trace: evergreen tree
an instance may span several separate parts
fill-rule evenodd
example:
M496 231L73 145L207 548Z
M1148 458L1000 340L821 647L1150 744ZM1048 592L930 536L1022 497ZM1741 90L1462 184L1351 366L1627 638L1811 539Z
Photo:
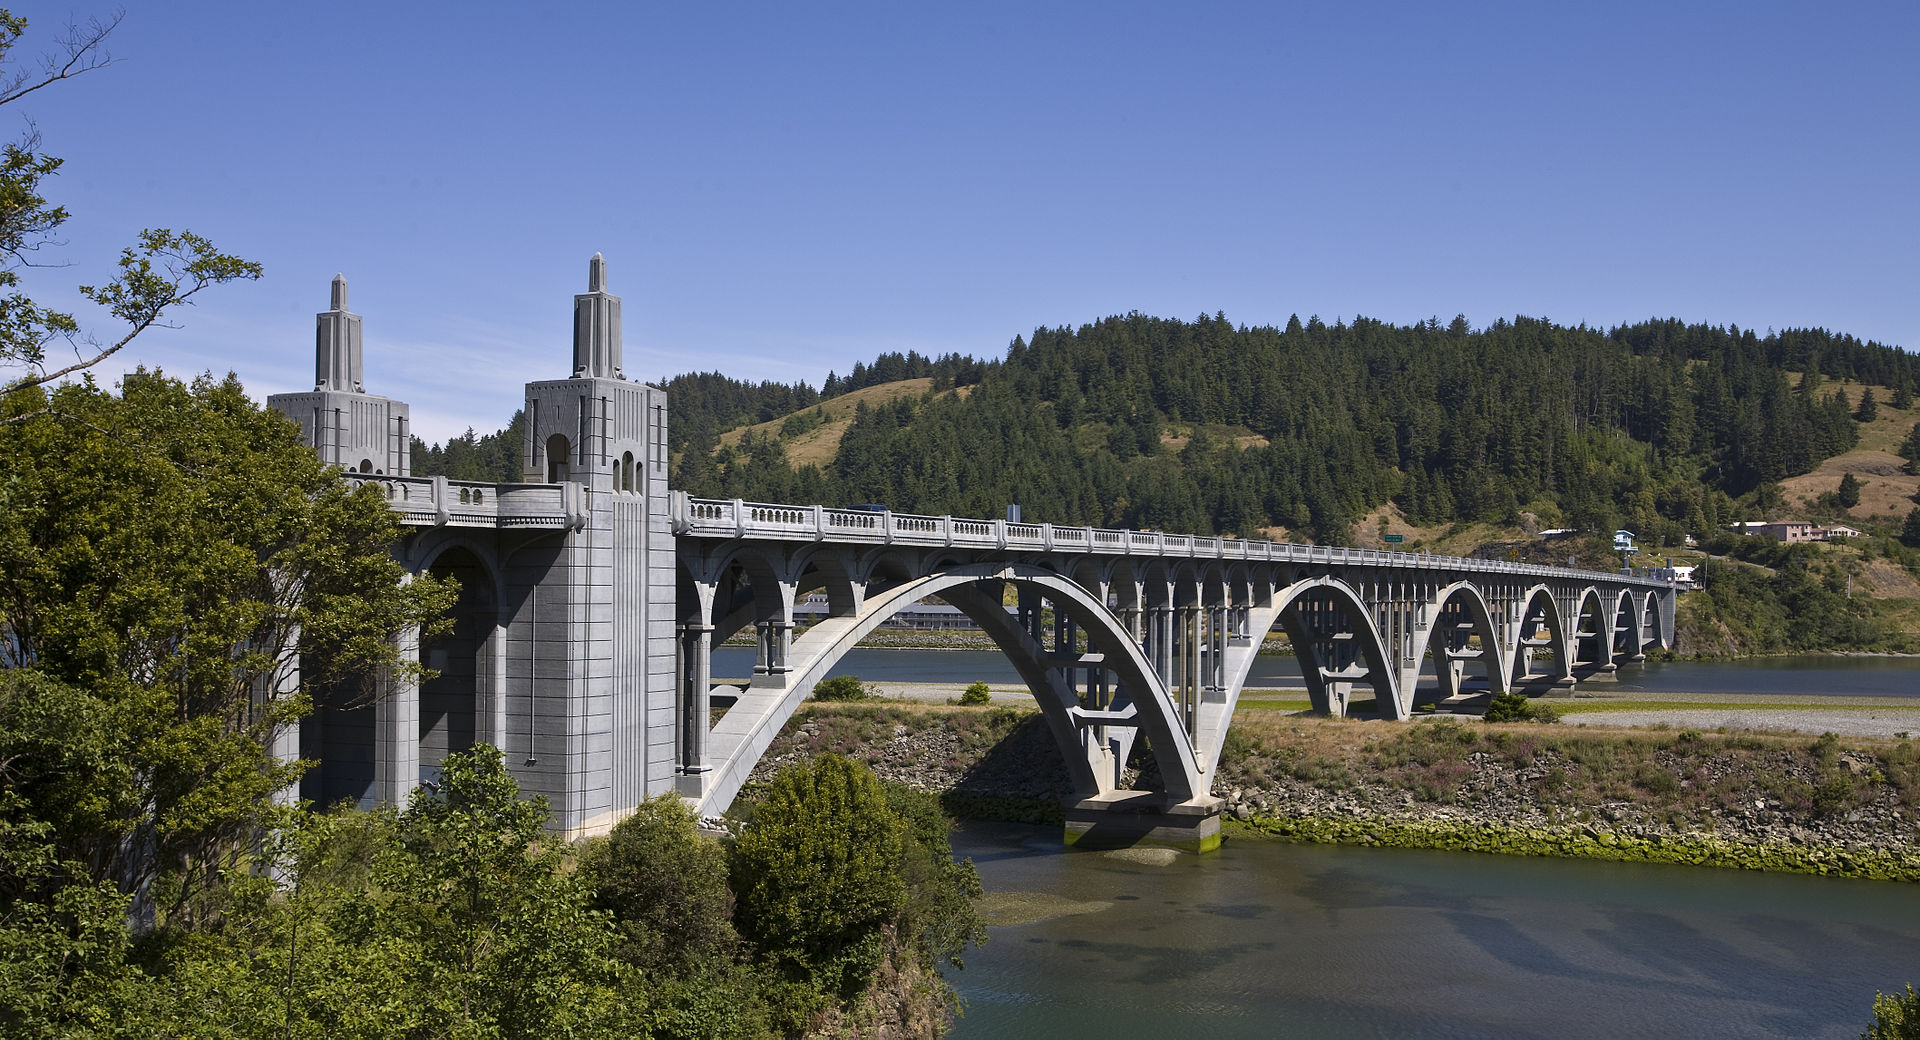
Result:
M1836 500L1842 508L1850 509L1858 505L1860 500L1861 482L1850 472L1846 472L1839 483L1836 493Z
M1872 386L1863 387L1861 399L1854 415L1857 421L1863 423L1872 422L1877 418L1878 412L1877 400Z

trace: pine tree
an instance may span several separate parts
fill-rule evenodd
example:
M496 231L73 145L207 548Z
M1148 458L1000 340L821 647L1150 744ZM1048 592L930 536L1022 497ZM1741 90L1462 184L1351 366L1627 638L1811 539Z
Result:
M1877 417L1878 405L1872 386L1863 387L1861 400L1854 414L1856 420L1863 423L1874 421Z
M1839 484L1836 493L1838 502L1843 508L1850 509L1858 505L1860 500L1861 483L1854 476L1851 472L1845 472Z

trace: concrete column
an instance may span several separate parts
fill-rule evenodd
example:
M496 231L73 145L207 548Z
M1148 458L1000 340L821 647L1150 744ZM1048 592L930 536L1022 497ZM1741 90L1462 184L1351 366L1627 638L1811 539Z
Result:
M507 743L508 693L507 685L509 632L505 623L496 623L487 650L490 668L483 694L484 700L480 707L480 717L477 721L478 739L504 751Z
M390 672L384 684L385 688L375 705L375 798L377 803L404 807L420 779L419 734L420 719L419 686L415 677ZM402 663L417 663L419 651L418 629L408 628L395 640Z
M792 624L777 620L756 621L758 647L755 674L781 675L789 672Z
M707 762L707 746L710 727L711 654L713 630L711 626L694 624L679 626L680 728L679 791L684 796L696 797L703 793L704 775L711 770Z

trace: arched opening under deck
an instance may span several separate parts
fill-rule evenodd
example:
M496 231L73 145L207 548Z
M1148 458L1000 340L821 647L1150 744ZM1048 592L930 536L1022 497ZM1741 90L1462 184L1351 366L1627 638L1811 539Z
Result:
M857 615L826 618L793 642L790 672L774 681L755 680L737 691L735 702L709 733L711 774L699 796L702 812L720 812L731 800L774 736L839 660L892 614L927 596L940 596L975 620L1012 663L1032 691L1065 762L1077 799L1148 796L1158 809L1208 802L1190 740L1131 633L1118 624L1100 597L1066 577L1038 567L975 567L914 578L880 569L867 572L876 587L868 589ZM1124 760L1136 734L1146 734L1162 789L1146 791L1120 790ZM1012 616L1001 606L1006 586L1050 607L1064 637L1044 629L1036 612ZM1095 666L1114 677L1107 706L1091 708L1073 673L1088 674ZM1217 808L1193 811L1211 822L1217 843Z
M421 663L436 674L422 682L420 689L419 746L420 780L437 782L440 765L448 755L470 749L478 741L481 710L486 702L494 668L491 652L498 611L493 575L470 550L456 546L442 553L428 569L433 576L454 579L459 583L459 596L451 613L452 629L420 644Z

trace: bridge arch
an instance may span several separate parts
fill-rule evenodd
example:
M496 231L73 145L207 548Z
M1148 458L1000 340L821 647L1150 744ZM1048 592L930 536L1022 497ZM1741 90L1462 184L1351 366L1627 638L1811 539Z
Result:
M1621 660L1639 660L1644 658L1643 637L1638 613L1631 589L1622 589L1616 597L1611 619L1611 639L1607 640L1610 663Z
M715 769L699 800L702 813L719 813L728 806L763 753L820 679L867 634L898 610L928 595L940 595L973 617L1019 669L1033 691L1066 762L1077 792L1088 797L1113 790L1119 769L1113 762L1101 763L1105 750L1086 747L1078 699L1062 682L1037 645L999 606L999 598L981 591L979 583L1007 583L1039 593L1079 625L1127 694L1128 719L1148 740L1170 799L1184 803L1205 795L1206 786L1189 737L1142 650L1100 601L1071 580L1038 566L980 564L925 576L870 595L857 616L824 620L795 644L794 669L777 685L749 685L709 736Z
M1610 663L1612 648L1611 626L1614 619L1597 587L1590 585L1583 588L1577 595L1572 616L1573 623L1568 634L1568 668L1575 669L1597 670Z
M1349 705L1350 686L1363 681L1375 691L1377 709L1383 716L1398 719L1411 716L1411 702L1389 667L1385 644L1365 603L1353 588L1336 577L1321 576L1300 579L1278 591L1268 605L1250 613L1249 633L1254 649L1275 624L1281 625L1288 635L1314 707L1325 714L1344 715ZM1251 668L1254 655L1246 653L1231 679L1231 689L1238 692Z
M1476 659L1483 667L1490 691L1496 694L1508 692L1510 680L1506 649L1498 633L1491 608L1481 590L1471 582L1458 581L1437 590L1424 607L1428 624L1402 669L1401 680L1411 699L1417 683L1422 660L1432 651L1441 700L1458 693L1465 663ZM1475 652L1451 645L1451 637L1463 630L1449 624L1448 617L1457 611L1466 614L1466 632L1479 640L1479 650Z
M1663 619L1659 606L1659 597L1650 593L1642 595L1641 617L1640 622L1643 647L1650 645L1670 650L1672 644L1672 634L1663 629Z
M1532 680L1532 655L1537 650L1547 650L1555 656L1556 680L1571 679L1571 647L1559 601L1548 586L1540 584L1529 588L1520 598L1519 614L1508 649L1511 682L1518 683ZM1549 634L1543 638L1538 635L1543 627Z

